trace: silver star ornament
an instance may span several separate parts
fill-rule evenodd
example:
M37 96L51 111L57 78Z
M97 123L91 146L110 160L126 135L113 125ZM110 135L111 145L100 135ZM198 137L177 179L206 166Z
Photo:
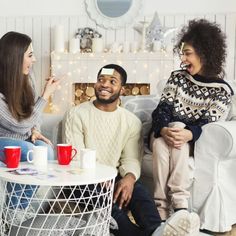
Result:
M159 13L155 12L152 20L151 23L147 26L146 31L146 48L150 50L151 50L152 46L154 41L160 41L162 45L162 47L165 47L167 45L173 44L174 34L177 29L177 28L170 27L166 27L162 25L158 14ZM134 29L140 33L141 35L142 33L142 27L135 26Z

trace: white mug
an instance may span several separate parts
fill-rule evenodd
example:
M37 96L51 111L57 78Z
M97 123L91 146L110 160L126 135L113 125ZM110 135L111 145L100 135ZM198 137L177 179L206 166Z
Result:
M96 150L87 148L85 148L80 150L79 161L81 170L82 169L91 169L96 167Z
M29 163L33 163L36 168L42 170L47 168L47 161L48 163L47 154L47 147L43 146L34 146L33 149L28 151L27 156L27 160ZM32 161L29 156L31 152L32 154Z

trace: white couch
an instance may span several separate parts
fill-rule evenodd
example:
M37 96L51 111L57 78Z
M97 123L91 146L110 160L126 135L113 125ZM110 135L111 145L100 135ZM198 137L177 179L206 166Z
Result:
M203 127L203 131L201 136L195 145L194 161L190 158L190 167L193 171L192 182L190 189L191 193L190 206L190 210L198 213L201 220L201 228L216 232L222 232L229 231L232 225L236 223L236 206L235 208L236 194L236 115L230 114L231 118L235 121L224 121L208 124ZM121 98L123 106L137 115L143 123L143 133L145 141L150 127L151 118L151 114L159 101L160 96L164 82L159 83L159 90L158 95L136 96L129 96ZM61 123L62 115L44 114L41 130L44 135L51 139L54 144L61 142ZM143 159L142 168L141 180L153 194L152 167L152 158L150 150L146 146Z
M236 209L235 205L236 197L236 94L233 99L233 104L229 113L225 119L228 121L221 121L205 125L201 136L195 145L194 158L189 158L189 165L191 173L192 183L190 187L191 196L189 206L190 210L198 213L201 221L201 229L206 229L215 232L225 232L231 230L233 224L236 224ZM151 116L151 112L155 109L160 97L163 85L159 83L159 91L158 95L154 96L124 98L123 103L124 107L136 114L142 120L144 137L146 136L150 126ZM152 164L152 154L146 146L143 159L141 180L148 188L153 195ZM232 86L236 92L236 88L235 83L231 83Z

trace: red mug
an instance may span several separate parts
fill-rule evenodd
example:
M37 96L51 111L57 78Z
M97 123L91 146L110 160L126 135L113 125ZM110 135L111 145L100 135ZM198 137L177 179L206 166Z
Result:
M6 146L5 145L4 150L0 150L4 152L5 158L4 163L6 164L7 168L17 168L19 165L20 160L21 156L21 147L19 146Z
M74 148L72 148L72 145L68 144L57 144L57 155L58 163L61 165L66 165L70 164L71 160L74 158L77 153L77 150ZM73 154L72 156L72 152L74 152Z

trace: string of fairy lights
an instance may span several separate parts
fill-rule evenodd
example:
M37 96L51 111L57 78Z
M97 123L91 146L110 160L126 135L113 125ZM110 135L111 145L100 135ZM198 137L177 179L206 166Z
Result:
M167 79L174 68L175 60L172 53L164 50L157 52L146 52L124 53L71 53L65 52L61 53L55 52L51 52L51 73L57 78L61 80L60 84L51 99L49 106L50 113L63 113L70 107L78 104L79 99L75 102L76 98L81 97L81 100L86 99L83 95L84 91L89 91L90 99L93 99L92 85L96 82L96 76L99 69L106 64L114 63L120 65L126 69L128 76L128 81L126 82L133 84L135 88L132 90L131 94L126 95L138 95L155 94L158 80L163 79ZM141 86L147 86L148 89L142 88L143 94L140 92ZM79 84L84 87L82 89L75 84Z

